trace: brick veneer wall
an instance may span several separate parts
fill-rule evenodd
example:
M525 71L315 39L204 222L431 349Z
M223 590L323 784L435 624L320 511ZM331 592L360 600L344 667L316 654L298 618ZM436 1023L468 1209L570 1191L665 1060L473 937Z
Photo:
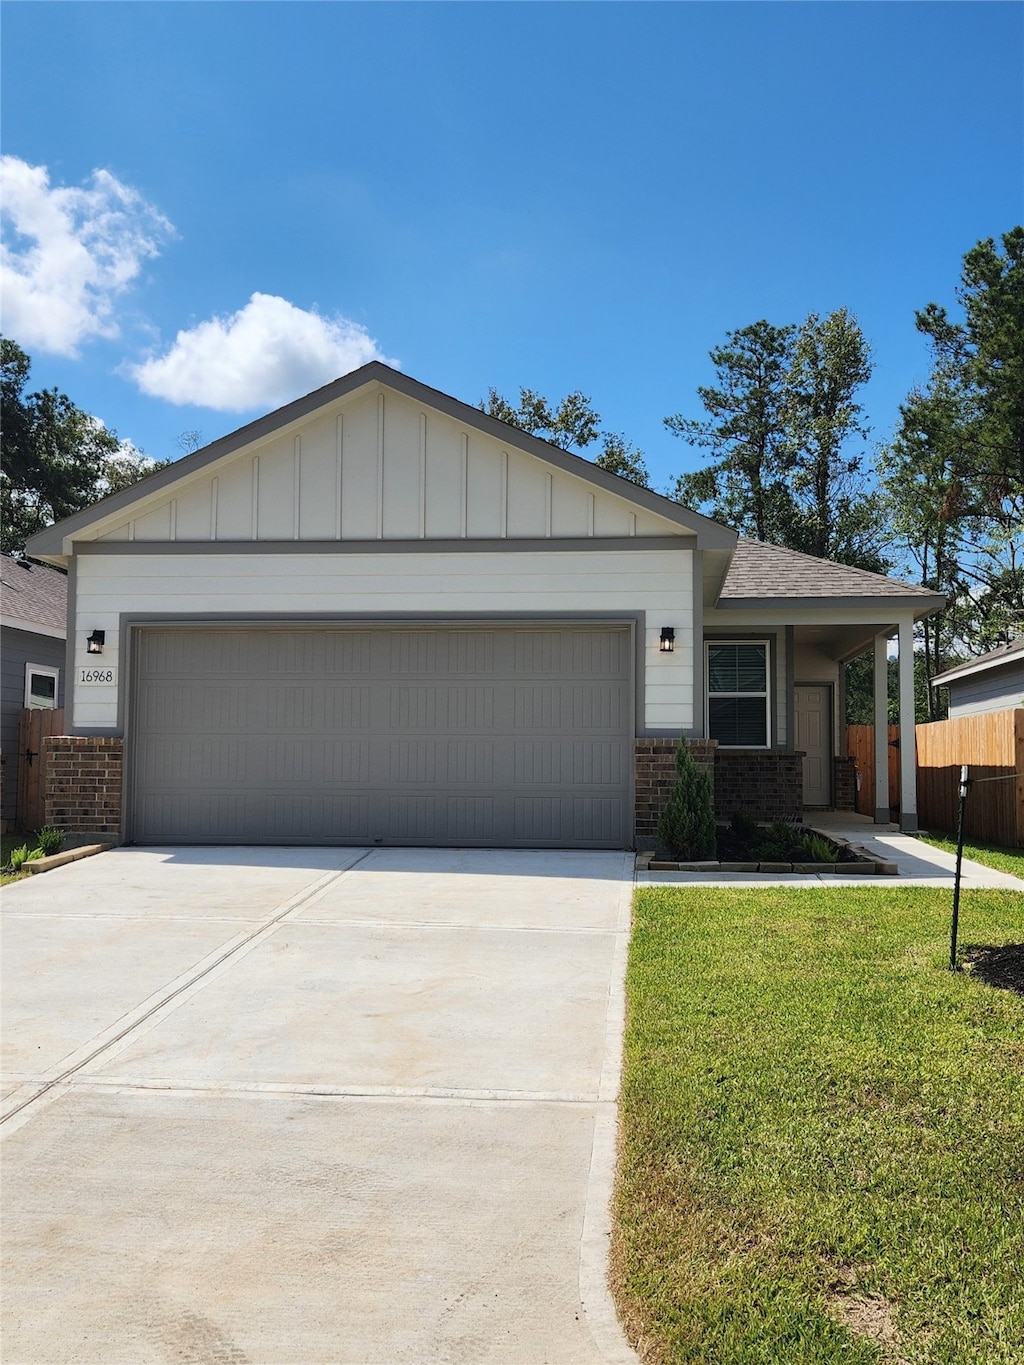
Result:
M715 812L717 820L726 821L736 812L742 812L756 819L771 820L801 815L803 803L803 752L794 751L718 749L715 759Z
M856 810L856 772L855 759L851 757L836 757L834 761L834 810L851 812Z
M43 739L43 761L45 765L45 824L70 831L95 832L120 837L121 827L123 740L119 737L55 736Z
M666 738L638 738L635 743L635 841L638 847L653 847L657 839L657 824L666 803L669 792L677 779L675 757L679 740ZM697 766L708 773L714 798L716 740L695 739L687 741Z

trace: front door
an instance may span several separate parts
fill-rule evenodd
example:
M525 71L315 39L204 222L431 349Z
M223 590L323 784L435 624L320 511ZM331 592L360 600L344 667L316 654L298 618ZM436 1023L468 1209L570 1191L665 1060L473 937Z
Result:
M795 749L804 751L803 768L803 803L805 807L829 807L832 802L831 686L825 684L813 685L798 685L794 691Z

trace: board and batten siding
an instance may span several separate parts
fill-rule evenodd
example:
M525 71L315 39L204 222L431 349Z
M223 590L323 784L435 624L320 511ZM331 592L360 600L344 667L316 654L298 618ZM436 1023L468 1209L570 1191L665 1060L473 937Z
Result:
M159 616L186 620L217 616L227 621L260 615L286 621L310 613L333 619L412 616L435 620L464 615L486 620L506 613L534 619L547 615L600 616L615 613L645 613L643 692L638 724L648 732L678 732L694 727L693 549L644 550L638 549L541 551L376 552L240 554L87 553L76 560L75 670L97 661L85 651L85 638L94 628L106 631L103 666L117 668L118 685L75 685L69 722L76 732L118 730L118 689L127 679L119 657L121 616ZM675 652L663 655L657 646L662 625L676 628Z
M372 391L354 394L298 424L248 446L186 480L175 491L142 498L134 515L101 531L100 541L290 541L626 537L678 533L678 527L608 490L597 488L509 444L396 392Z

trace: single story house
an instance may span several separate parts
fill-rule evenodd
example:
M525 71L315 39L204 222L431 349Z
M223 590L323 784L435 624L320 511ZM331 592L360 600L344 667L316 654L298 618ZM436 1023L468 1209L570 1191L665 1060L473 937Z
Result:
M841 751L841 662L869 649L875 650L878 724L885 735L887 644L899 636L904 732L913 734L912 629L943 600L921 588L740 538L733 530L521 431L375 361L199 450L31 539L29 553L69 569L69 739L56 741L48 818L147 842L324 842L523 846L627 847L651 839L682 735L714 775L718 808L772 816L852 801ZM903 752L903 823L917 824L913 746ZM888 819L888 790L875 803Z
M18 769L23 756L19 752L19 717L23 708L56 708L63 705L66 649L67 575L24 558L1 556L0 561L0 744L3 768L2 795L2 818L5 829L17 826Z
M948 687L949 719L1024 706L1024 636L934 676L930 683L934 687Z

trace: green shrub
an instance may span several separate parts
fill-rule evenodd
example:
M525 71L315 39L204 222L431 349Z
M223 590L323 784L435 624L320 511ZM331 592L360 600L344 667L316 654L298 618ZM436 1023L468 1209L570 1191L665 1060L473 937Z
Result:
M749 844L757 838L759 830L756 820L748 814L743 812L734 812L730 820L730 827L735 835Z
M37 844L42 856L51 856L59 852L64 842L64 833L61 829L53 827L45 827L38 834Z
M9 867L12 872L19 872L22 868L23 864L29 859L29 850L27 844L15 849L11 849Z
M836 852L832 845L824 837L810 833L805 833L800 838L801 861L824 863L832 863L836 861Z
M40 859L44 856L41 848L36 847L27 853L26 862L36 861Z
M767 828L758 830L753 848L759 858L768 861L791 861L795 847L799 858L801 850L794 828L786 821L776 820Z
M697 768L686 741L682 740L677 750L675 759L678 776L659 821L658 832L660 840L677 858L689 860L712 860L716 854L716 836L709 775Z

